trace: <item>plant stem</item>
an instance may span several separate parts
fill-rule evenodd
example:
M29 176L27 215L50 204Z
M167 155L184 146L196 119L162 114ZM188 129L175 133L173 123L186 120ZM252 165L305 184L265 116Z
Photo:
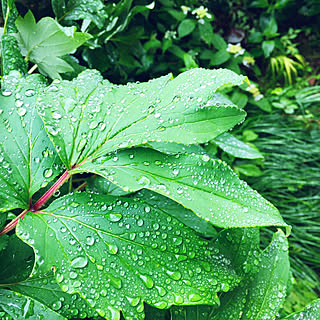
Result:
M0 232L0 236L5 234L7 233L14 228L17 224L19 220L19 219L23 219L25 215L25 214L30 210L26 209L21 213L3 228Z
M37 69L38 65L36 64L32 66L28 72L28 74L31 74Z
M63 174L51 187L32 207L31 210L33 212L38 211L51 197L61 186L62 184L68 180L71 176L67 169Z

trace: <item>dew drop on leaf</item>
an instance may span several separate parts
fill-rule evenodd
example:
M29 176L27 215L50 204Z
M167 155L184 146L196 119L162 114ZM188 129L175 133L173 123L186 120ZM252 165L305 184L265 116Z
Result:
M141 279L147 288L151 289L153 287L154 283L152 279L147 275L139 274L140 279Z
M76 268L83 268L87 266L88 262L88 261L87 257L83 256L79 256L77 257L71 261L71 267Z
M53 171L50 167L49 169L46 169L43 174L44 177L47 178L51 177L53 173Z

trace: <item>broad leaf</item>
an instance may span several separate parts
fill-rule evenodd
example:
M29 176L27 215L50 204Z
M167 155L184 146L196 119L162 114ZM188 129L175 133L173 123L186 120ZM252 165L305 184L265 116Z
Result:
M256 149L255 149L249 145L239 140L231 134L226 132L214 138L212 142L213 142L218 145L221 149L230 154L238 158L250 159L254 159L263 158L263 155Z
M62 291L54 278L53 274L48 274L47 276L31 278L17 285L11 285L10 287L14 292L19 293L40 303L53 311L58 312L62 316L68 319L77 318L81 318L79 319L94 317L99 315L77 294L71 295Z
M214 314L211 320L224 320L235 319L248 320L273 319L278 312L285 298L288 280L290 275L290 270L288 252L288 243L281 230L274 234L272 242L265 250L260 257L259 269L253 280L247 279L231 292L227 293L221 297L221 305Z
M105 156L91 162L85 163L79 167L72 170L73 173L90 172L103 176L126 191L135 191L145 188L157 192L178 202L195 212L199 216L217 226L226 228L235 227L261 226L276 225L282 226L286 225L275 207L253 190L244 182L240 180L224 162L212 159L207 155L182 155L170 156L148 149L137 148L129 150L123 150L111 155Z
M3 319L11 319L16 320L27 319L34 320L38 319L55 320L65 320L67 319L53 311L37 301L26 296L4 289L0 289L0 316L2 309L5 313Z
M5 234L6 235L2 235L0 238L0 252L5 248L6 248L7 245L9 240L9 236ZM0 273L0 278L1 276L1 271Z
M0 212L10 210L16 208L28 208L33 194L52 180L58 175L61 169L61 163L50 140L49 139L35 108L36 92L46 84L40 75L33 75L23 78L18 72L13 72L7 77L5 77L1 94L0 95L0 133L2 140L0 147Z
M158 308L167 308L174 304L186 305L201 304L215 305L218 301L217 292L232 290L241 279L231 267L231 261L219 253L221 249L219 242L210 243L196 235L196 233L171 216L136 199L125 198L121 199L109 196L82 193L64 197L54 202L42 212L33 213L29 212L17 227L17 234L37 250L37 258L44 269L54 268L56 279L63 291L71 294L77 292L101 315L109 319L119 319L121 309L125 318L144 319L143 301Z
M61 20L70 21L84 20L85 19L94 22L100 30L103 26L106 16L105 12L103 10L104 8L103 1L99 0L52 0L52 7L56 17L60 22Z
M60 57L73 51L91 37L90 34L77 32L75 27L62 27L53 19L49 17L42 18L37 24L31 11L29 11L24 18L20 17L16 20L16 25L18 30L17 39L22 50L22 54L26 57L26 61L30 61L38 65L40 72L52 78L61 78L59 73L63 73L73 71L72 67Z
M65 166L69 168L80 163L118 149L144 144L150 141L175 142L183 144L190 144L203 143L228 130L244 119L245 112L233 106L207 106L206 103L219 88L226 85L240 85L244 78L228 70L215 70L195 69L181 74L171 81L169 75L144 83L131 83L125 86L114 85L101 78L100 74L94 71L85 71L72 81L55 82L43 91L38 101L40 114Z
M20 282L28 278L32 271L34 264L34 253L31 247L27 245L22 241L14 235L11 235L5 248L0 253L0 285L2 285ZM0 237L0 241L6 236L6 235Z
M174 201L157 193L155 193L145 189L144 189L134 195L146 203L158 208L160 210L174 217L186 225L202 235L208 237L217 237L217 232L211 223L202 219L195 215L192 211L185 208Z
M320 318L320 299L318 299L308 305L305 309L300 312L295 313L288 316L284 318L281 319L286 320L319 320Z

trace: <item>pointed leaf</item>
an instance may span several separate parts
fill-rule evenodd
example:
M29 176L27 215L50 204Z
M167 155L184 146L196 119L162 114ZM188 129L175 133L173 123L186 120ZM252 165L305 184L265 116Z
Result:
M287 286L290 274L290 268L288 252L288 242L282 231L279 231L274 234L272 242L263 253L260 260L260 268L254 279L249 286L248 294L246 298L246 303L243 310L241 320L257 320L275 317L283 303L286 295Z
M145 188L157 192L178 202L195 212L199 216L217 226L226 228L235 227L262 226L274 225L285 226L285 224L276 208L240 179L223 161L211 159L208 155L182 155L170 156L151 150L138 148L120 151L113 155L109 155L84 164L72 170L73 173L91 172L102 176L127 191L135 191Z
M240 140L239 140L231 134L226 132L214 138L213 141L216 144L223 150L228 153L238 158L250 159L254 159L263 158L263 155L256 149L255 149L249 145Z
M284 318L281 319L286 320L319 320L320 318L320 299L318 299L308 305L305 309L300 312L295 313L288 316Z
M228 130L244 119L245 112L233 106L205 105L217 89L226 85L240 85L244 78L228 70L216 70L194 69L181 74L171 81L169 75L144 83L131 83L125 86L113 85L104 79L96 71L85 71L72 81L55 82L44 90L39 100L39 111L53 142L59 150L59 154L65 166L69 168L80 163L88 158L92 159L121 148L127 148L152 141L175 142L183 144L190 144L203 143Z
M158 308L166 308L174 304L186 305L201 304L213 305L217 303L217 291L229 291L241 280L231 267L231 261L220 254L220 246L218 242L210 243L196 235L196 233L171 216L136 199L122 198L92 194L81 193L64 197L54 202L42 212L28 213L18 224L17 233L38 251L37 260L42 262L42 266L47 269L52 267L55 271L55 277L62 289L70 294L77 292L101 315L109 319L119 319L121 309L125 318L144 319L143 301Z
M4 289L0 289L0 310L2 309L5 313L6 317L2 318L7 320L7 317L11 317L9 319L17 320L26 319L34 320L42 318L48 320L65 320L67 319L53 311L37 301L26 296Z
M39 75L33 75L23 78L18 72L13 72L7 77L5 77L1 95L0 96L0 133L2 140L0 147L0 212L10 210L16 208L28 208L33 194L57 176L61 169L61 163L47 134L44 129L43 124L35 108L35 104L36 94L39 88L45 85L43 78Z
M13 285L10 286L11 290L21 294L36 301L50 309L58 313L62 316L68 319L72 319L75 317L80 319L94 317L98 314L77 294L71 295L62 291L56 281L52 273L41 277L33 277L19 284Z
M71 66L59 57L69 53L76 49L92 36L86 33L76 32L75 27L63 27L51 17L42 18L37 24L31 11L29 11L24 18L20 17L16 20L16 25L18 30L17 39L24 55L29 62L29 60L38 65L39 69L43 74L53 78L61 78L59 74L74 70Z

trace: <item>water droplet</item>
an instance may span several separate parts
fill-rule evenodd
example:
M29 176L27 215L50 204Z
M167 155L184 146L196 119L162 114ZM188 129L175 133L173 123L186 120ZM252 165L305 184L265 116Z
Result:
M58 300L59 301L54 302L52 305L52 309L56 311L60 309L61 309L62 305L62 302Z
M57 112L53 112L52 115L53 118L57 120L61 118L63 116L61 114Z
M160 296L163 297L165 295L166 295L167 292L166 291L163 287L157 286L156 285L156 289L157 289Z
M79 256L74 259L73 259L71 263L71 267L76 268L83 268L87 266L88 262L88 260L86 256Z
M94 237L90 236L87 236L86 239L86 243L91 246L92 245L93 245L95 241Z
M174 295L174 299L175 303L180 304L182 304L184 301L183 297L179 295L175 294Z
M172 172L173 174L173 175L177 176L179 173L179 169L175 168L175 170L174 168Z
M108 244L108 248L111 254L117 254L118 250L118 247L114 244Z
M133 298L127 296L126 298L127 298L130 304L130 305L134 307L138 305L140 301L140 298L139 297Z
M210 156L205 154L203 154L202 156L201 154L201 159L206 162L210 160Z
M152 279L147 275L139 274L140 279L141 279L146 286L147 288L151 289L153 287L154 283Z
M142 226L144 223L145 222L141 219L140 218L137 222L138 227L139 226Z
M155 303L152 305L159 309L165 309L167 307L167 303L164 301L160 301Z
M176 280L176 281L181 279L181 273L178 271L174 271L166 270L166 272L169 276L171 279Z
M10 91L4 90L2 93L3 96L8 96L12 95L12 92Z
M94 129L98 126L98 122L94 120L94 121L91 122L89 127L90 129Z
M27 97L30 97L34 95L35 93L35 91L31 89L30 89L26 91L25 94Z
M137 181L138 184L143 185L149 185L150 183L150 181L147 177L143 176Z
M22 107L18 109L17 112L19 116L23 117L26 113L27 112L26 108Z
M43 176L46 178L50 178L52 176L53 172L53 171L50 167L48 170L47 168L44 172Z
M199 294L193 293L191 295L190 293L188 297L189 301L194 302L200 301L202 298Z
M114 212L109 213L105 214L105 218L106 218L111 221L113 222L117 222L121 220L122 218L122 214Z

